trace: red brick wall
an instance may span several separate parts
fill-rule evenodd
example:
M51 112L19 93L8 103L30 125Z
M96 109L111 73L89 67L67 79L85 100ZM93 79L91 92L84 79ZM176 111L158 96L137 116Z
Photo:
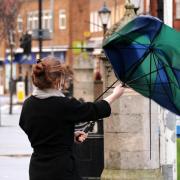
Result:
M51 39L51 45L67 45L69 41L69 24L67 23L67 28L64 30L60 30L59 27L59 10L61 9L65 9L67 14L67 22L69 21L69 0L54 0L54 25L53 29L54 29L53 37L54 37L52 41ZM26 1L23 5L22 10L21 8L21 13L23 17L24 28L24 32L26 31L27 25L27 13L33 11L38 11L38 1L36 0L32 0L30 1ZM50 10L50 0L43 0L42 7L43 10ZM49 39L48 41L43 41L43 45L47 47L50 43ZM33 46L38 46L38 43L35 41L33 41Z
M157 7L158 9L157 4L157 0L150 0L150 8L151 10L150 11L152 16L157 16Z
M49 41L50 40L43 41L43 46L49 46L51 43L51 46L68 45L71 47L73 41L76 40L83 40L86 38L82 35L85 31L89 31L89 25L86 21L90 20L89 19L89 0L54 0L54 23L53 27L54 31L53 35L53 39ZM38 11L38 1L36 0L32 0L30 1L26 1L21 9L21 14L23 17L24 28L24 32L26 31L27 23L27 12L36 11ZM59 10L63 8L66 12L67 20L66 29L62 30L59 29ZM50 9L50 0L43 0L43 5L42 5L44 10ZM72 58L73 60L71 49L67 51L67 57L66 59L68 63L72 63ZM32 45L34 46L32 47L38 47L38 42L34 40Z

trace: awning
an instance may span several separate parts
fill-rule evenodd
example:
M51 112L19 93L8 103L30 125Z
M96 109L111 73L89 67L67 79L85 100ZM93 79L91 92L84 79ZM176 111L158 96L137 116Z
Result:
M13 63L26 64L32 64L36 63L36 57L35 53L32 53L29 55L28 56L21 53L16 53L18 54L15 54L13 61ZM6 57L4 62L5 64L9 64L11 59L10 54L6 54Z
M22 53L16 53L14 58L13 63L26 64L35 64L36 62L36 60L38 53L33 53L35 52L31 53L31 55L28 55L28 56ZM60 60L63 64L65 61L65 52L53 52L53 56L54 56L60 59ZM10 63L11 57L10 59L10 54L7 54L4 62L6 64ZM52 55L52 53L50 52L42 52L42 58L43 58L47 56Z

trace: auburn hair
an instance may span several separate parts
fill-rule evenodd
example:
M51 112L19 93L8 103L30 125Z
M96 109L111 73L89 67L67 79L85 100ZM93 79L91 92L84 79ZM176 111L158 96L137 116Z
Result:
M72 76L72 71L69 67L62 64L61 63L59 59L53 56L49 56L37 61L37 64L32 65L32 81L34 85L40 89L55 88L53 87L59 88L63 88L65 82L67 78Z

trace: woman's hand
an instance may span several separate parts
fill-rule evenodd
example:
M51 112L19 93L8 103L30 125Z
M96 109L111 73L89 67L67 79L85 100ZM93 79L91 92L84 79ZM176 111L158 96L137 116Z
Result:
M125 88L123 87L121 86L123 85L119 85L115 87L113 91L113 96L114 94L115 98L119 98L124 92Z
M74 142L76 143L80 143L84 142L88 135L88 134L82 131L75 131L74 134Z
M110 104L111 104L117 99L124 93L124 89L126 88L122 87L122 85L119 85L115 87L112 94L111 94L107 97L103 100L105 100Z

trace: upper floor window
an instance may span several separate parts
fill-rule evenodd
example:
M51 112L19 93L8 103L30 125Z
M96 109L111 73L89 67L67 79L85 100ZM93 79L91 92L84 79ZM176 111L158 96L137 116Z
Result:
M176 0L176 18L179 19L180 19L180 0Z
M90 25L90 30L91 32L95 32L102 31L103 28L102 27L101 20L100 19L97 11L93 11L95 12L91 12L90 15L90 23L89 21Z
M93 11L95 12L91 12L90 15L90 23L89 21L90 25L90 31L92 32L96 32L103 31L103 26L101 20L99 16L98 11ZM107 26L108 27L110 27L111 23L111 19L109 19Z
M49 29L50 32L52 32L52 16L51 11L47 10L45 11L43 11L42 20L42 28L45 29Z
M23 33L23 20L21 15L19 15L17 19L17 31L21 33L22 31Z
M32 11L34 12L29 12L27 16L27 29L30 30L38 29L39 27L38 28L39 24L39 16L37 11ZM44 10L42 13L42 29L49 29L50 32L52 32L52 16L51 11L47 10Z
M60 10L59 13L59 29L64 30L62 29L66 29L66 14L65 10Z
M29 12L27 16L27 29L30 30L38 29L38 12L36 11L32 12Z

